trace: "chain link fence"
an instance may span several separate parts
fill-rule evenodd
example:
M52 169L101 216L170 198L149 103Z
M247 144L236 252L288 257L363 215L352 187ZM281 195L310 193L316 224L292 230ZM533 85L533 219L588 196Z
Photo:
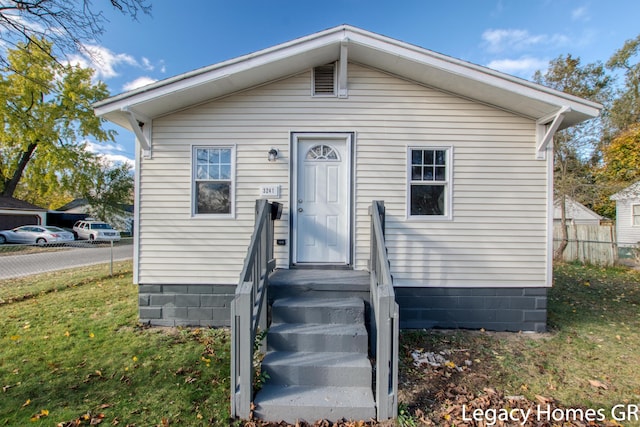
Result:
M112 273L114 262L132 259L133 255L133 238L123 238L117 242L94 242L78 240L72 242L57 244L34 245L0 244L0 280L10 279L48 272L97 264L108 264Z

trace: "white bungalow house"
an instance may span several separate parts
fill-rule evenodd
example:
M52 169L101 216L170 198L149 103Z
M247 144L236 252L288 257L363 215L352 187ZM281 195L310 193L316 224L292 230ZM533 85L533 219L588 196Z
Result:
M639 181L612 195L610 199L616 201L616 234L618 242L618 247L622 248L629 247L637 247L640 243L640 181Z
M380 293L368 297L369 272L373 269L372 282L383 283L388 264L393 288L384 290L397 301L401 328L448 327L543 331L546 326L546 293L552 283L553 213L552 139L555 131L598 116L601 105L362 29L342 25L244 56L209 66L106 99L94 105L98 115L134 132L137 139L134 280L139 286L140 321L158 325L230 325L244 329L235 301L233 319L229 310L237 288L241 294L254 258L247 255L256 222L256 199L266 198L281 204L282 215L274 224L273 273L270 289L289 281L309 291L325 291L331 295L328 305L337 310L351 302L363 282L378 350L383 336L378 314ZM350 364L342 374L313 368L267 355L271 383L256 402L258 416L268 419L325 417L325 412L312 412L324 400L313 394L305 414L290 411L291 401L272 390L299 374L311 375L310 383L360 379ZM287 318L288 288L268 292L273 301L269 348L291 341L276 338ZM373 398L378 418L393 416L397 402L378 377ZM379 251L382 227L373 229L372 201L384 201L384 249ZM242 395L242 376L234 370L245 362L233 359L232 396ZM371 407L363 404L362 412L334 411L331 416L372 417ZM313 318L314 304L297 302L297 314ZM245 401L232 404L232 414L244 416L249 409ZM303 396L306 385L297 384L295 396ZM353 401L341 396L332 405ZM293 325L311 320L295 318ZM347 271L347 279L335 279Z

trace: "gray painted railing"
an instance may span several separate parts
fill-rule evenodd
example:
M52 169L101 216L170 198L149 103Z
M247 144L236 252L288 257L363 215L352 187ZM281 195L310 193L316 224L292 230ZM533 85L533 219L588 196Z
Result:
M371 320L371 348L376 361L376 382L375 391L377 419L383 420L397 417L398 350L399 330L399 310L395 298L395 294L385 242L385 210L383 201L373 201L371 208L371 223L370 284L372 315Z
M249 419L253 397L253 386L254 370L253 361L254 345L257 333L267 329L267 297L268 277L275 267L275 261L273 257L273 232L272 205L266 200L257 200L256 205L256 219L253 233L243 268L231 307L231 417Z

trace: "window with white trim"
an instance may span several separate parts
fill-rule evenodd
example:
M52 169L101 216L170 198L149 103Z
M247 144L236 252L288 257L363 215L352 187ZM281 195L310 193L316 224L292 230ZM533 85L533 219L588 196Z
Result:
M635 226L640 226L640 205L637 205L637 204L632 206L632 225Z
M233 160L234 148L226 145L225 147L194 147L193 158L193 174L194 180L193 207L195 215L233 215L233 175L234 167Z
M408 191L408 216L415 218L434 218L449 219L451 215L450 152L451 148L432 148L410 147L408 155L408 176L409 180Z

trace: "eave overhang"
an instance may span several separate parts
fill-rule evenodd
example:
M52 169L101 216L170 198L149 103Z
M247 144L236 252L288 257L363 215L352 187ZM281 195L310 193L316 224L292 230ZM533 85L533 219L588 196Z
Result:
M602 106L598 104L524 80L351 26L343 25L247 55L193 71L100 101L94 105L96 114L134 132L132 116L153 119L260 85L295 75L315 67L348 57L349 62L357 63L377 69L417 83L514 113L538 122L546 117L554 117L563 109L563 118L557 129L562 129L598 116Z

